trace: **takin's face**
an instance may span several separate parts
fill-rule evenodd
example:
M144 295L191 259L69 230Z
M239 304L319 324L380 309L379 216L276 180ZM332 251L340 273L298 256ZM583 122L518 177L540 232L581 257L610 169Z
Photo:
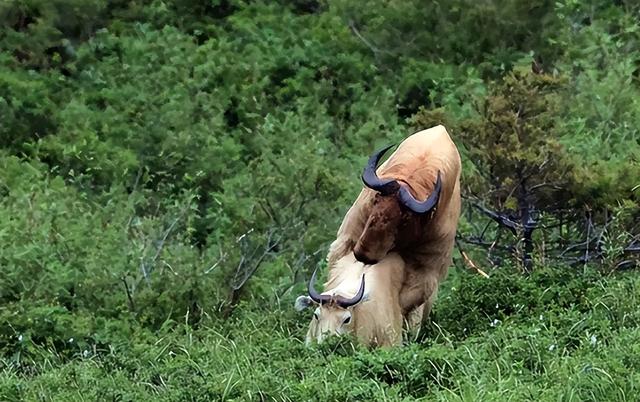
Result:
M372 210L363 231L354 248L354 254L357 260L366 264L375 264L384 258L390 251L411 245L419 234L421 217L405 208L394 195L385 196L377 193L374 198Z
M363 272L359 282L359 287L355 295L351 297L344 297L344 289L340 288L345 285L351 288L352 282L347 281L331 291L326 292L322 294L315 290L316 270L313 274L308 285L308 295L302 295L297 298L295 302L295 306L296 310L301 311L309 307L315 307L314 314L309 326L309 330L307 334L306 344L308 345L314 340L320 342L329 335L341 335L353 331L353 311L359 304L368 299L368 292L365 291L365 276ZM351 262L347 268L358 269Z
M320 343L328 337L333 336L353 333L354 329L354 323L353 310L357 305L346 308L341 307L334 303L324 303L320 305L312 300L309 296L304 295L298 297L294 306L299 312L309 307L315 307L314 314L309 325L305 343L308 347L313 341ZM360 302L364 301L368 298L364 296Z

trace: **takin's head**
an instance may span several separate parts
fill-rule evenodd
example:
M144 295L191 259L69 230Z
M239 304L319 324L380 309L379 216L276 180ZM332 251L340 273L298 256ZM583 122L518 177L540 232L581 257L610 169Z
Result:
M389 251L400 246L410 244L420 233L422 217L427 216L433 211L438 202L442 186L440 172L438 174L434 189L427 199L419 202L410 192L406 184L394 179L382 179L378 177L376 171L378 163L383 155L392 145L378 151L371 156L362 175L362 180L367 187L376 191L371 211L363 231L354 248L354 253L357 260L366 264L374 264L381 260Z
M328 336L352 333L354 330L354 308L360 303L366 300L364 273L362 276L358 292L352 298L347 298L336 294L335 290L330 294L325 293L321 294L315 290L316 271L315 270L308 285L308 295L299 296L296 300L295 305L296 310L301 311L309 307L316 306L314 314L309 326L306 338L306 344L308 345L313 341L320 343Z

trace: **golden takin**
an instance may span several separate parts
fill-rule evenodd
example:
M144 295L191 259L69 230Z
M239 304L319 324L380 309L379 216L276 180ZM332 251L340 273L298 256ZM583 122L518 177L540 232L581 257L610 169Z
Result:
M414 133L406 138L381 166L376 167L389 146L371 155L362 175L365 186L345 216L327 256L329 266L352 251L357 259L366 264L375 264L390 252L397 252L405 262L404 282L400 294L400 304L405 317L424 303L423 320L427 319L437 295L439 284L446 276L452 261L452 255L461 207L460 185L461 161L458 150L444 126L440 125Z

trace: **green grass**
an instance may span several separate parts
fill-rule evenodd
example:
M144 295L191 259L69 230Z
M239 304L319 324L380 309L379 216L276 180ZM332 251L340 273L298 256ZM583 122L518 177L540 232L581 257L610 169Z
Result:
M157 334L135 327L117 341L74 348L72 344L58 350L51 344L25 349L25 356L4 357L0 379L0 400L82 401L87 400L289 400L293 401L312 400L579 401L636 401L640 378L640 314L637 310L640 279L634 272L604 278L593 272L575 276L563 283L567 271L546 269L526 279L514 274L496 272L489 280L454 271L445 285L435 312L436 323L429 328L426 340L387 350L367 350L342 337L309 349L302 345L308 316L294 312L285 298L282 305L258 308L243 304L227 322L210 321L196 329L181 323L169 322ZM505 305L491 305L502 296ZM561 290L573 287L574 291L562 294ZM544 287L552 280L559 281L549 287Z

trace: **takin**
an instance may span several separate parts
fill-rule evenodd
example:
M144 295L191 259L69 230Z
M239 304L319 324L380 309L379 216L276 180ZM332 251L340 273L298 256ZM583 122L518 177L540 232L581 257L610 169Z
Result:
M402 344L403 318L399 301L399 292L402 285L405 268L403 259L397 253L389 253L376 265L367 265L357 260L352 252L333 263L329 268L329 277L325 284L325 291L321 293L315 290L316 273L315 270L308 285L308 295L299 296L296 300L295 306L298 312L312 306L316 306L306 337L307 346L314 341L320 343L328 336L347 334L353 334L363 344L374 347L384 347Z
M330 266L352 252L357 260L365 264L376 264L392 252L397 253L405 263L405 273L401 275L403 282L399 297L402 316L407 317L422 308L422 322L428 319L441 281L445 278L452 261L452 255L461 207L460 185L461 161L458 150L444 126L440 125L414 133L405 139L383 164L377 167L383 155L391 146L375 152L370 158L361 177L365 186L346 214L328 253L327 260Z

